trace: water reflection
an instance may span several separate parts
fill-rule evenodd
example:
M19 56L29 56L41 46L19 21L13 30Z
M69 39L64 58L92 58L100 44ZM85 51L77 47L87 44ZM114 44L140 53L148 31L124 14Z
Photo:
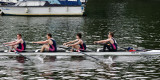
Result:
M91 58L87 57L83 58L84 57L79 57L78 59L74 57L73 58L69 57L64 60L63 59L62 57L58 59L56 57L52 56L53 57L47 57L44 59L45 63L41 64L30 64L26 62L25 63L21 62L20 63L18 62L20 58L15 57L7 59L8 60L2 61L1 59L0 64L0 70L1 68L0 74L1 78L0 79L159 79L159 67L160 67L158 58L160 57L156 56L137 56L133 57L121 56L112 56L113 58L113 62L109 62L108 59L109 59L108 56L101 56L97 57L105 62L106 60L106 66L102 66L94 62ZM150 57L150 60L146 59ZM22 60L24 59L22 58L21 58ZM17 62L16 60L17 58Z

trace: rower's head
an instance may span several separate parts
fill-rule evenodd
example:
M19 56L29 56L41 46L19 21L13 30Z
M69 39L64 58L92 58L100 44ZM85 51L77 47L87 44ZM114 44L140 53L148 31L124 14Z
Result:
M82 38L82 34L81 33L77 33L76 37L77 39L81 39Z
M114 37L114 33L113 32L109 32L108 37L110 38Z
M48 33L47 35L47 39L48 39L52 38L52 34Z
M22 37L22 35L21 34L17 34L17 39L21 39Z

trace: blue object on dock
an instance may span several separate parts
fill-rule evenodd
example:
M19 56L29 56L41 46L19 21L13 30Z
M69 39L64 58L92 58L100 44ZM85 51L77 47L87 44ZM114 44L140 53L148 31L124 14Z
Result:
M51 4L56 4L66 6L81 6L82 4L80 0L74 0L76 1L71 0L73 1L65 0L40 0L43 1L47 1Z
M133 49L134 48L128 47L127 49L128 51Z
M81 1L79 0L73 1L63 0L59 0L61 4L61 5L74 6L78 6L82 5Z

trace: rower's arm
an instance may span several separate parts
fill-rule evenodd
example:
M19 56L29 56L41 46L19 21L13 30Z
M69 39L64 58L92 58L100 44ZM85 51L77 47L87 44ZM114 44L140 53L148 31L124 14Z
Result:
M8 46L13 46L18 44L21 43L21 40L17 40L19 41L15 41L9 44Z
M110 39L105 40L95 41L95 43L106 43L110 41Z
M75 42L79 40L77 39L69 42L66 42L66 44L70 44Z
M43 44L49 43L49 42L47 39L46 41L42 41L34 42L32 43Z
M8 42L2 44L11 44L17 42L15 41L11 41L13 42Z
M79 41L75 43L69 46L73 46L81 44L81 41Z

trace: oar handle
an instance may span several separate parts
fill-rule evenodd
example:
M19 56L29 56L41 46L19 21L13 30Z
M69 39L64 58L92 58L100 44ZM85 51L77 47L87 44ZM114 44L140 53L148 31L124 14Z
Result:
M4 44L3 43L3 47L6 47L9 51L9 47Z
M31 42L26 42L29 44L34 44L38 45L42 45L44 44L40 44Z
M104 45L108 43L106 43L95 43L95 45Z

